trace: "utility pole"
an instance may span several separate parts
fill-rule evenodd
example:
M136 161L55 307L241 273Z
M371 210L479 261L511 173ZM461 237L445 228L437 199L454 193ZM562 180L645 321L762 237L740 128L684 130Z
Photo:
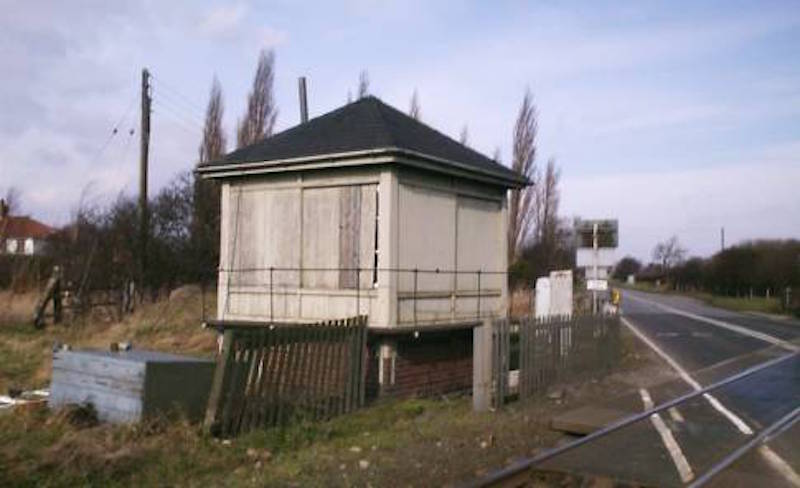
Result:
M721 235L720 233L721 239L721 251L724 251L725 249L725 231L724 227L721 227Z
M140 155L139 205L140 221L140 287L144 289L147 264L147 247L149 223L148 194L148 168L151 108L150 83L150 73L146 68L142 70L141 101Z
M593 280L599 280L598 271L598 262L599 258L598 251L598 224L596 221L593 225ZM593 314L598 314L598 303L597 290L593 289L592 292L592 310Z

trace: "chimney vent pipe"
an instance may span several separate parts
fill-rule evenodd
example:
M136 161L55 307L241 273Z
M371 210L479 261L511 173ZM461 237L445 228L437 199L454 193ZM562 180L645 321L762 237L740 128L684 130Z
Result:
M306 123L308 120L307 92L306 85L306 78L303 76L298 79L298 87L300 107L300 115L301 123Z

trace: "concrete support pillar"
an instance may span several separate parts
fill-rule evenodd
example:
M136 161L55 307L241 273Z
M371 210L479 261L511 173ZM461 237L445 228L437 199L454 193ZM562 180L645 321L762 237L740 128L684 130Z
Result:
M231 227L231 197L232 193L231 188L231 184L226 182L221 185L221 189L220 196L221 200L220 223L220 243L219 266L220 270L229 267L232 263L229 246ZM218 271L217 296L217 319L222 320L226 318L225 315L226 302L228 291L228 284L227 273L223 271Z
M395 341L385 341L380 345L378 355L378 381L382 397L385 390L392 387L395 383L395 375L397 351L397 346Z
M372 325L380 327L394 327L397 323L397 295L398 273L392 270L397 269L398 261L398 210L397 206L399 187L396 173L390 169L386 169L381 172L378 193L379 220L378 227L378 265L381 270L378 274L378 306L375 314L375 319L369 319Z
M473 410L477 412L484 412L489 410L491 406L492 348L492 330L491 319L484 319L483 325L473 328L473 377L472 388Z
M506 198L503 199L501 210L501 227L499 231L501 236L501 263L500 270L508 270L511 263L508 262L508 255L506 251L508 248L508 231L509 225L508 192L506 192ZM502 317L508 316L510 311L510 301L508 285L508 275L499 275L501 295L500 300L500 305L497 314Z

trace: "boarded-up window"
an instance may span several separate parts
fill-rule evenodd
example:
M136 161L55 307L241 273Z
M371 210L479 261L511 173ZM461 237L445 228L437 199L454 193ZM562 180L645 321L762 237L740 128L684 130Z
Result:
M360 265L359 260L360 253L361 207L361 199L362 195L360 187L346 187L341 189L340 206L339 264L340 263L339 288L356 288L358 279L357 269Z
M377 252L377 188L375 184L341 188L340 205L339 266L341 270L339 274L339 287L350 289L358 287L365 288L372 286Z
M338 271L339 263L340 227L340 200L341 188L333 187L331 188L315 188L303 190L303 228L302 232L303 268L303 286L309 288L321 288L334 289L338 287L339 280Z
M376 185L359 185L338 187L305 189L303 193L303 286L313 288L322 288L333 289L337 288L354 289L357 284L362 288L370 288L375 251L375 239ZM364 270L357 274L358 269Z
M294 189L232 190L229 205L229 236L227 265L236 270L231 277L231 284L237 285L284 286L297 286L299 279L299 272L285 269L299 266L299 248L298 243L300 236L297 220L299 213L299 191ZM270 275L269 267L279 268Z

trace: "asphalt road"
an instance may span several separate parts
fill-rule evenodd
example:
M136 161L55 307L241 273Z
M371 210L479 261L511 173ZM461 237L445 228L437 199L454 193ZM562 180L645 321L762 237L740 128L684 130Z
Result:
M709 397L701 396L660 414L658 419L651 418L633 425L548 462L548 468L611 476L619 479L656 486L678 486L691 482L755 435L800 405L800 356L796 355L790 359L718 390ZM800 348L800 321L719 310L685 297L624 291L622 309L624 322L650 344L682 378L615 400L620 407L644 409L648 400L657 405L774 358L796 353ZM800 486L800 439L793 435L800 426L795 426L769 442L769 447L754 450L712 481L719 486Z

